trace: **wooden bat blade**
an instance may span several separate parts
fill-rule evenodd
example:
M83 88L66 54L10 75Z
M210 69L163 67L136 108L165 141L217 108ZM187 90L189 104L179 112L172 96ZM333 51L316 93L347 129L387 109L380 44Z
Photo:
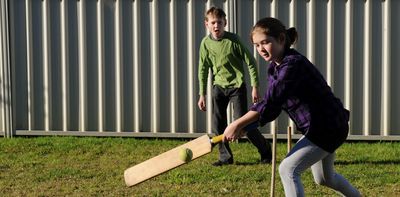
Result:
M212 146L208 135L204 135L184 144L170 150L136 165L125 170L124 174L125 182L127 186L132 186L165 172L186 163L179 158L179 153L182 148L190 148L193 154L192 160L211 152Z

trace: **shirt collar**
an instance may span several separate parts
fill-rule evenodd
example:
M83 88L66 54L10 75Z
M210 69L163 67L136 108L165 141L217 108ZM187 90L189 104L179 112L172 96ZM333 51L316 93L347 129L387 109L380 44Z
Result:
M214 41L220 41L226 37L227 32L225 30L223 36L219 39L215 39L210 32L209 37L209 38Z
M283 59L280 65L281 65L285 64L288 60L289 56L294 54L296 53L294 49L289 48L284 51ZM277 65L275 62L271 62L269 65L268 69L268 73L271 75L276 71L274 70L278 70L281 66Z

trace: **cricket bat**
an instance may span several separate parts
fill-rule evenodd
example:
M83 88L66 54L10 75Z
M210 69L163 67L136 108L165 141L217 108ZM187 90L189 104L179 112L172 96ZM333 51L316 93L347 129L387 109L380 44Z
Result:
M159 155L149 159L125 170L124 175L125 182L127 186L132 186L163 173L179 166L185 163L184 161L180 159L179 154L180 150L184 148L190 149L193 153L192 160L207 154L211 152L213 145L222 141L223 135L216 136L210 139L208 135L204 135L182 145L172 149Z
M187 148L191 150L193 154L192 156L192 160L207 154L210 153L214 145L222 141L224 134L213 137L210 139L208 135L204 135L195 139L175 148L161 154L129 168L125 170L124 175L125 182L127 186L132 186L170 170L179 166L186 162L180 159L179 154L182 149ZM246 131L250 131L258 127L258 123L254 122L246 126L243 130Z

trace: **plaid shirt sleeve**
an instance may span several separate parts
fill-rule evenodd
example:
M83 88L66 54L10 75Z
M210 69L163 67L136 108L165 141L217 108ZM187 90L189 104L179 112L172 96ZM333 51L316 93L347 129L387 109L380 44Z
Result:
M268 87L266 92L262 101L252 106L251 109L252 111L256 111L260 113L260 124L263 125L273 120L278 117L282 110L282 108L287 101L295 92L298 88L299 81L302 75L302 71L300 70L296 59L290 59L290 60L280 65L276 65L275 63L271 63L268 70Z

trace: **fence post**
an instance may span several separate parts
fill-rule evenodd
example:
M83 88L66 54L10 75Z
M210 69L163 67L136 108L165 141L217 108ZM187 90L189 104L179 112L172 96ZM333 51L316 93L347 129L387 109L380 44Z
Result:
M0 1L0 117L1 121L0 126L1 132L4 132L4 137L10 138L14 135L15 127L13 121L13 110L12 89L13 89L11 81L12 81L11 74L12 76L10 58L9 31L8 8L8 1Z

